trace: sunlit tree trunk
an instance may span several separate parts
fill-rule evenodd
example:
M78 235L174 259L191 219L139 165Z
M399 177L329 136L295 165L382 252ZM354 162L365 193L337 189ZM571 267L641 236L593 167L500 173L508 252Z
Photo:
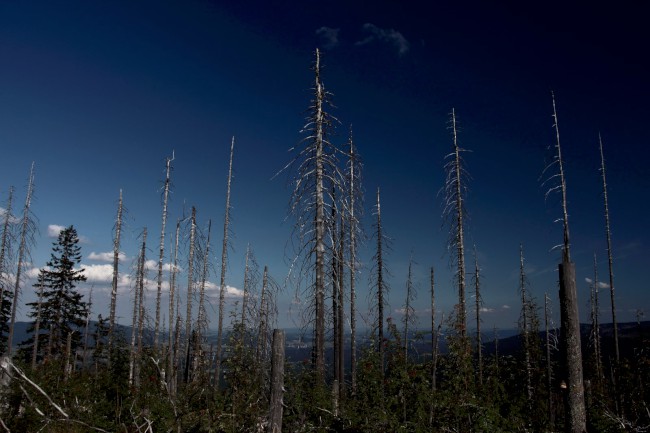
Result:
M167 210L170 188L170 176L172 167L171 163L174 159L174 153L172 157L166 159L166 174L163 193L163 202L161 228L159 247L157 283L156 306L155 318L154 337L154 352L157 351L159 342L161 301L162 288L163 280L163 265L165 245L165 231L167 219Z
M108 339L109 341L109 353L113 346L114 338L114 332L116 317L116 313L117 293L119 277L119 255L121 231L123 211L123 201L122 190L120 190L116 222L115 225L115 233L113 243L113 268L111 292Z

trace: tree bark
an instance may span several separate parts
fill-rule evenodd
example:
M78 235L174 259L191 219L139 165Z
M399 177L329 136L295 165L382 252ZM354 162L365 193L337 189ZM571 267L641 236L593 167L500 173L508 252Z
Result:
M279 329L274 329L273 338L271 382L270 408L269 413L269 421L267 429L267 433L281 433L282 429L283 405L284 383L285 336L284 331Z

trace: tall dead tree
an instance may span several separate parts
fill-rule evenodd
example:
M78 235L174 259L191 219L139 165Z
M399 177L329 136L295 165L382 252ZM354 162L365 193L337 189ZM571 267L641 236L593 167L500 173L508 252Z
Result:
M480 314L483 303L480 288L480 271L476 249L474 244L473 254L474 252L475 271L474 275L475 295L475 308L476 330L476 348L478 368L478 381L479 385L483 386L483 367L482 346L481 323L481 319Z
M176 355L178 348L174 331L179 329L179 322L173 318L175 317L174 313L176 299L175 294L177 282L178 268L178 252L180 233L180 219L177 219L175 238L172 254L173 258L170 270L169 308L169 319L168 342L168 370L170 377L170 383L174 383L174 376L173 374Z
M551 427L554 422L553 391L553 374L551 352L553 339L550 330L551 315L550 310L550 296L545 292L544 303L545 340L546 358L547 400L548 420Z
M581 433L586 431L586 412L584 394L581 343L575 270L575 264L571 261L566 182L562 156L555 98L552 92L553 115L556 140L554 160L550 166L557 166L557 173L551 177L559 180L559 184L552 187L547 191L547 195L558 190L561 194L563 232L562 255L562 262L559 266L561 323L563 366L567 384L567 389L565 395L565 425L568 432Z
M208 221L208 231L205 249L203 252L203 267L201 277L200 285L197 326L197 342L195 359L198 361L194 369L202 367L199 364L203 362L203 345L205 334L208 329L208 323L207 314L205 308L205 289L209 272L210 263L209 262L210 246L211 230L211 220Z
M111 293L108 336L109 344L109 354L114 342L114 330L116 318L116 309L119 274L120 245L123 209L123 201L122 190L120 189L119 199L115 227L115 232L113 242L113 267Z
M404 325L404 335L403 339L404 343L404 349L405 363L408 363L409 333L409 329L417 327L417 318L415 314L415 309L413 305L416 297L416 291L413 282L413 272L412 274L413 263L412 256L409 261L407 280L405 290L406 288L406 298L404 306L403 327Z
M601 160L601 167L600 169L602 177L605 221L605 226L607 245L609 281L612 321L614 334L615 352L617 365L620 362L620 354L619 347L618 330L616 314L613 263L613 259L610 224L610 219L608 201L608 191L607 187L605 163L602 140L602 139L599 133L599 145Z
M519 284L519 291L521 298L521 311L519 325L523 342L524 358L524 365L526 376L526 393L528 404L531 405L533 398L532 372L531 349L531 327L530 306L529 296L527 292L528 280L525 272L523 248L523 244L520 243L520 261Z
M194 265L195 255L196 233L196 210L193 206L190 221L190 231L189 248L187 278L188 276L187 291L186 320L186 327L185 338L186 342L185 347L186 355L188 358L191 349L192 329L192 310L194 286ZM185 379L187 382L189 378L187 372ZM186 366L186 372L190 371L187 364Z
M38 297L37 310L34 327L33 341L32 354L31 367L33 371L36 368L38 349L40 329L41 321L41 314L43 298L44 287L45 281L45 274L40 270L36 286L38 287Z
M375 233L377 249L374 258L373 256L374 268L370 278L374 277L372 284L372 291L371 295L373 299L371 303L376 309L377 318L374 327L376 328L377 336L376 348L380 356L380 370L383 378L384 372L384 361L385 353L384 346L384 331L383 327L384 317L384 309L386 302L386 297L388 290L388 286L385 277L386 270L384 260L384 252L386 240L383 230L381 219L380 188L377 188L376 204L375 211L376 219L375 228Z
M147 230L144 228L142 234L142 242L136 265L136 274L134 292L132 324L130 351L129 376L129 383L134 386L139 387L139 365L141 352L143 323L144 319L144 307L143 303L144 299L144 277L145 265L146 243Z
M452 107L450 127L453 139L453 151L446 156L447 162L445 166L446 175L445 188L445 199L443 215L450 230L448 242L448 248L452 253L452 262L455 266L455 280L458 292L458 303L456 307L456 329L462 340L466 340L466 305L465 252L464 246L465 208L464 204L466 192L466 173L464 169L461 154L464 150L459 146L457 130L457 121L455 111Z
M89 299L87 305L84 334L83 352L82 357L82 368L86 367L88 348L88 342L90 327L90 320L92 312L92 297L93 287L91 287L89 294Z
M300 145L290 149L295 155L282 171L292 166L297 170L292 182L293 189L290 201L290 212L297 220L293 231L298 240L296 252L297 260L303 259L301 271L307 279L315 278L308 288L313 313L314 337L313 359L314 367L320 377L324 379L325 367L324 355L325 339L325 304L327 248L326 243L326 233L331 227L331 221L326 209L333 201L329 193L332 187L339 188L341 176L337 168L336 149L329 141L328 137L334 118L326 111L329 104L329 95L321 81L320 52L317 48L313 69L315 77L313 90L314 97L309 108L306 123L300 132L306 134Z
M163 190L162 216L159 248L157 283L156 308L155 316L154 339L154 352L157 351L159 342L161 301L162 288L163 280L163 265L165 245L165 231L167 219L167 211L170 188L170 178L172 167L171 163L174 159L174 153L173 152L171 158L166 158L166 175Z
M596 375L598 382L603 376L601 349L600 326L599 297L599 283L597 265L597 257L595 252L594 254L594 278L590 285L590 301L591 323L591 332L592 356L594 360Z
M217 342L215 373L217 385L219 382L222 351L223 320L226 288L225 282L227 266L228 240L230 221L230 211L231 207L230 202L231 196L232 168L234 148L235 139L232 137L230 152L227 186L224 219L222 254L220 281L219 304L219 308Z
M335 399L334 407L336 412L338 405L338 399L342 382L340 375L341 368L340 361L340 355L343 349L341 348L339 335L340 331L339 325L342 318L339 316L340 312L339 304L340 300L341 284L340 272L341 270L340 263L342 259L339 240L340 234L337 222L338 221L336 199L334 199L334 204L331 208L331 219L333 225L331 231L332 244L331 265L332 315L333 359L333 375L334 379L333 384L334 389L333 392ZM332 189L332 196L335 197L336 192Z
M352 130L350 127L350 133L348 142L349 148L349 152L346 170L346 184L347 202L345 207L347 211L348 246L350 278L349 284L350 296L350 328L351 336L350 340L351 374L351 382L352 392L356 392L356 367L357 363L356 332L356 274L358 269L357 256L357 247L362 234L360 220L363 210L363 195L361 185L361 170L362 166L360 158L356 150L352 136Z
M24 269L31 257L30 251L31 247L34 243L33 235L36 228L30 209L34 191L34 186L35 164L32 162L28 183L26 198L23 210L23 215L20 224L20 239L14 289L12 299L11 317L7 345L7 353L11 356L13 342L15 322L16 322L16 315Z

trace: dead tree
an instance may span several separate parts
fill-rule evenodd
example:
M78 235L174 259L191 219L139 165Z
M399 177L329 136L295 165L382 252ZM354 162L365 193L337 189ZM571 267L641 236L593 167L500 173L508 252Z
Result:
M282 429L284 382L285 335L283 330L274 329L273 335L272 352L271 390L269 417L267 431L269 433L281 433Z
M356 274L358 269L357 256L357 247L362 234L360 220L363 209L363 197L361 185L361 170L362 166L360 158L356 150L352 137L352 131L350 127L349 146L349 152L346 171L347 190L347 223L349 239L348 249L349 253L350 287L350 326L351 338L350 343L351 367L351 382L352 392L356 392L356 367L357 363L356 332Z
M34 327L34 332L32 354L31 367L33 371L36 367L38 350L39 339L41 320L41 314L43 298L43 294L45 281L45 276L42 270L39 273L38 280L36 286L38 286L38 297L37 312Z
M89 294L89 299L87 304L88 308L86 312L86 316L84 334L84 339L82 359L82 368L85 368L86 366L88 347L88 340L89 334L90 320L92 312L92 297L93 287L91 287Z
M532 373L531 348L531 319L529 315L530 309L530 305L529 296L527 292L528 281L525 271L524 263L523 244L520 243L520 261L519 284L519 291L521 298L521 311L519 325L523 342L524 358L524 365L526 376L526 395L529 406L532 405L533 396Z
M551 352L553 346L554 336L551 335L550 326L551 317L550 308L550 296L545 292L544 303L545 338L547 381L547 394L548 416L548 420L551 427L554 423L553 390L552 382L553 384L553 376Z
M227 184L226 200L225 207L222 252L219 299L219 309L217 338L216 361L215 373L217 386L219 384L222 349L223 322L226 287L225 282L227 266L228 240L230 221L230 213L231 207L230 203L231 195L232 171L232 166L235 140L233 136L231 143Z
M134 294L131 341L130 350L129 377L129 382L132 386L139 387L139 365L141 357L142 343L142 337L144 322L144 292L146 241L147 231L144 227L142 234L142 242L136 265L136 274Z
M608 191L607 187L605 163L602 140L602 139L599 133L599 145L601 160L601 172L602 178L605 221L605 226L607 245L609 280L611 307L612 320L614 335L616 362L618 365L620 362L620 358L618 332L617 320L616 315L614 282L613 261L612 244L611 240L610 219L608 201Z
M166 159L166 175L163 190L163 199L162 216L159 248L157 285L156 305L154 335L154 352L157 351L159 342L161 301L163 278L163 265L165 245L165 231L167 219L167 210L170 188L170 176L172 168L171 164L174 159L174 153L172 153L172 157Z
M119 273L120 245L123 209L123 201L122 190L120 190L116 221L115 226L115 233L113 241L113 267L112 282L110 306L109 325L108 335L109 345L109 354L113 345L114 339L114 330L116 318L117 288L118 290Z
M597 265L597 257L595 252L594 254L594 278L590 286L590 301L591 323L591 336L590 336L593 353L592 354L594 360L597 381L600 381L604 377L603 375L601 351L601 345L599 315L599 283Z
M387 239L383 232L381 216L380 191L378 187L377 191L375 212L376 218L375 228L375 233L377 249L373 258L374 267L370 277L375 279L371 283L372 287L371 295L372 299L371 303L376 309L377 318L373 326L376 330L377 334L376 349L380 356L380 369L382 377L384 376L384 359L385 355L384 344L384 331L383 327L384 317L384 308L386 304L386 296L389 289L385 279L386 270L384 260L384 251L386 247Z
M450 229L450 233L447 246L449 251L453 251L452 262L455 266L455 280L458 292L458 303L456 307L456 319L455 327L462 340L466 340L466 298L465 259L464 239L465 231L465 208L464 204L466 192L466 176L461 155L465 150L458 145L457 122L454 108L452 108L450 126L453 138L453 151L445 157L449 161L445 164L446 178L444 189L445 197L443 217ZM469 348L466 348L465 352L469 352Z
M474 252L475 270L474 276L475 294L475 308L476 330L476 348L478 367L478 382L481 387L483 384L483 369L482 346L481 323L481 319L480 314L483 303L480 291L480 270L477 257L476 246L474 245L473 254Z
M178 330L179 325L178 321L174 319L174 312L176 299L175 294L177 281L176 283L178 271L178 250L180 234L180 219L178 219L176 226L175 239L172 253L173 259L170 271L169 307L169 320L168 343L168 370L170 377L170 383L175 384L173 375L176 353L178 350L178 344L176 341L174 333L174 326L176 323L176 330Z
M197 343L195 361L196 359L195 370L200 371L203 364L203 346L205 334L208 329L208 321L205 306L205 289L209 272L210 263L209 262L210 246L211 230L211 220L208 221L208 231L205 249L203 253L203 266L199 291L198 319L197 320Z
M558 190L561 194L563 232L562 255L562 262L559 266L561 323L563 365L565 372L567 387L565 395L565 424L567 432L578 433L586 432L586 411L584 397L584 391L579 319L575 271L575 265L571 260L567 200L567 189L560 142L558 119L554 94L551 92L553 107L553 115L556 140L554 161L549 166L557 167L557 171L552 177L560 182L549 189L546 195Z
M317 48L313 70L315 74L313 91L314 97L309 108L306 123L300 132L308 135L298 145L289 150L296 153L294 157L281 171L291 167L297 169L292 182L293 188L288 212L297 219L294 228L294 235L298 240L295 253L297 262L302 261L300 272L308 280L313 277L313 283L308 285L311 313L313 310L314 339L313 358L314 368L323 380L325 372L324 350L325 344L325 303L327 250L326 233L333 227L326 208L334 202L329 194L332 187L340 190L341 176L337 168L336 149L328 138L334 119L327 111L329 104L329 93L325 91L320 74L320 52Z
M335 202L331 209L331 218L333 225L331 232L332 243L331 266L332 309L333 349L333 367L334 373L333 388L334 386L333 395L335 400L334 407L336 411L338 404L338 399L340 392L339 388L342 384L340 358L342 351L340 336L341 329L339 327L342 319L339 315L340 311L339 303L341 299L340 295L342 288L340 283L342 279L340 275L341 269L340 264L342 260L339 238L340 234L337 222L337 207L335 198ZM332 195L334 198L336 193L334 189Z
M405 290L406 288L406 298L404 306L403 327L404 325L404 335L403 339L404 343L404 351L405 363L408 364L409 333L409 329L417 327L417 318L415 314L415 309L413 304L417 295L413 282L413 272L412 274L413 261L411 256L409 262L407 280Z
M23 269L31 259L30 250L34 243L33 237L36 227L30 209L34 191L34 184L35 166L32 162L29 178L25 204L23 208L23 215L20 224L20 239L14 289L12 299L11 317L7 345L7 354L11 355L12 349L17 308L19 302L20 288L23 276Z
M189 244L188 267L187 299L186 314L185 350L188 358L191 349L192 329L192 312L194 281L194 265L195 255L196 233L196 210L193 206L190 221L190 235ZM186 368L185 381L187 382L189 378L189 367L186 363Z

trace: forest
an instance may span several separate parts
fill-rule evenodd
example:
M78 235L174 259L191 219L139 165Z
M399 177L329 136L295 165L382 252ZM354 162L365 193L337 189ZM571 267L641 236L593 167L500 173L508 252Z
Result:
M590 295L590 323L580 324L575 265L572 256L566 176L555 93L549 95L549 114L553 120L553 155L540 180L547 196L558 197L562 239L556 240L561 254L557 269L558 290L539 300L530 294L524 245L520 245L518 281L518 334L508 347L482 326L482 269L476 249L467 239L466 197L471 169L464 162L455 108L450 108L448 150L444 160L445 178L440 194L447 250L457 302L453 310L438 315L436 269L431 266L428 288L418 296L430 298L430 323L421 323L414 307L415 285L410 258L399 320L387 310L390 238L382 222L381 189L364 192L362 158L355 145L353 130L333 116L331 94L324 87L320 50L316 50L312 67L313 79L304 127L288 162L278 171L291 177L288 212L292 225L290 283L306 302L301 305L301 341L310 355L298 361L287 358L286 334L278 326L277 296L285 283L275 281L266 265L259 265L252 246L246 250L243 291L233 310L226 311L233 171L237 140L231 140L221 238L214 242L212 220L202 230L194 206L174 224L167 219L175 154L165 159L159 234L141 230L134 264L129 323L118 323L117 310L120 276L127 272L121 260L125 204L120 190L113 227L112 277L110 305L98 305L77 290L85 281L79 235L73 225L61 228L51 250L51 256L30 287L24 283L36 236L32 209L35 166L30 172L24 205L19 204L11 187L1 214L0 277L0 430L7 432L443 432L642 432L650 430L650 342L645 324L618 324L604 144L599 140L602 199L602 232L607 244L607 277L599 277L596 256ZM370 274L371 297L359 298L359 250L364 242L373 252ZM15 339L18 304L26 291L34 291L36 301L24 304L30 323L25 341ZM219 269L216 314L210 314L206 292L212 270ZM367 300L372 315L368 331L357 322L360 304ZM348 132L344 144L333 139L336 127ZM560 310L559 327L550 321L552 304ZM362 215L371 212L372 227L362 227ZM155 297L155 308L148 310L145 296ZM608 326L601 323L601 311L607 311ZM216 250L220 262L211 263Z

